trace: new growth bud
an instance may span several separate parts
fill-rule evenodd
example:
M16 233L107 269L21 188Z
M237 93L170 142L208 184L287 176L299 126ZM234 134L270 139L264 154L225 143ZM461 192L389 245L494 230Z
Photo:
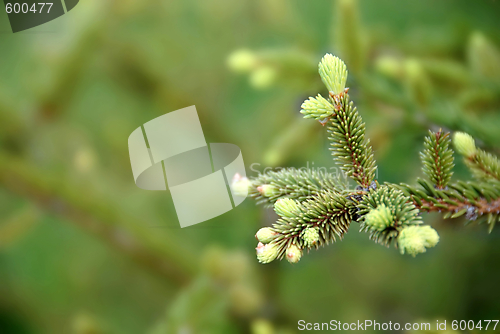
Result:
M257 258L259 262L264 264L269 263L273 261L277 258L278 252L278 247L277 245L273 243L263 245L260 241L256 249Z
M344 92L348 73L347 68L345 64L340 58L336 57L331 54L326 54L322 59L319 65L319 73L323 82L331 93L335 95L338 95Z
M430 248L435 246L439 241L439 236L435 230L429 226L410 226L403 229L400 233L398 237L398 245L399 245L401 254L407 253L413 255L411 256L416 256L417 254L426 252L426 248Z
M319 240L319 231L318 227L311 227L304 229L301 233L301 237L304 242L305 246L309 248L315 245Z
M246 177L242 177L239 173L235 174L232 180L231 187L232 190L235 195L238 196L246 197L248 194L249 188L251 185L251 181Z
M307 100L305 100L301 106L301 112L304 116L304 118L313 118L320 121L333 115L335 111L335 107L328 100L323 98L319 93L317 97L311 97Z
M267 185L258 186L257 189L262 196L267 197L271 197L278 194L278 192L279 192L277 188L271 185L265 184Z
M278 199L274 205L275 212L280 216L283 217L293 218L299 216L301 212L301 207L300 203L292 199L286 198L280 198L282 199Z
M474 139L468 134L463 132L456 132L453 137L453 143L457 151L462 155L468 158L474 156L476 153L476 148Z
M289 263L297 263L300 259L302 255L302 250L297 246L293 244L286 250L286 258Z
M265 227L267 228L263 228L259 229L255 236L257 239L259 241L265 244L266 244L272 241L278 233L269 228Z
M376 208L371 210L365 217L365 223L370 226L379 231L382 231L393 224L394 218L389 208L387 208L385 204L381 204Z

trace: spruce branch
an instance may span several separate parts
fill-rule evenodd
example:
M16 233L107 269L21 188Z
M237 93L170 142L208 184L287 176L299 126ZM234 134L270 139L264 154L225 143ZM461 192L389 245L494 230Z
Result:
M358 215L360 215L357 221L361 223L361 231L369 232L371 239L378 243L389 246L393 240L397 238L402 230L408 226L422 224L422 219L418 216L419 211L411 201L410 197L404 195L401 190L384 186L378 189L370 191L358 205Z
M450 180L453 174L452 170L454 166L453 161L454 162L453 153L449 146L450 142L449 133L443 133L441 130L437 132L429 131L429 136L425 137L424 146L425 147L424 151L420 153L421 160L423 165L423 171L427 177L431 180L438 189L444 189Z
M320 95L316 98L310 98L303 103L301 113L305 114L304 118L315 118L323 125L328 124L327 128L332 148L332 154L341 167L342 171L355 180L363 189L368 189L374 180L376 167L370 141L365 139L365 125L354 104L350 102L346 87L347 71L345 63L340 59L330 54L326 54L319 63L319 75L329 91L329 102Z
M478 149L476 153L473 157L466 159L466 164L470 169L474 177L479 180L488 181L500 181L500 160L495 156L488 152Z
M276 259L281 259L286 256L289 262L288 253L291 247L297 247L302 250L316 248L334 242L338 239L342 239L344 235L348 230L355 213L355 208L352 201L341 194L330 190L324 190L301 202L290 199L281 199L275 203L275 211L280 217L276 223L270 228L261 229L256 236L263 248L261 253L267 260L271 258ZM283 201L292 201L295 203L286 207L290 210L284 209Z
M494 155L476 147L474 140L470 135L460 132L456 132L454 138L454 145L459 153L464 156L464 160L474 177L478 180L483 181L491 181L496 182L500 181L500 160Z
M393 185L389 185L399 189L409 196L417 208L422 212L436 212L443 213L443 218L448 219L452 219L464 216L468 222L476 221L480 222L486 222L489 226L489 232L491 232L496 222L500 221L500 183L490 182L460 181L449 184L447 189L436 189L426 180L418 179L418 186L411 186L407 184Z
M330 123L327 128L328 131L332 154L346 174L354 179L362 188L367 189L371 185L374 180L376 167L372 149L369 140L365 140L365 125L355 106L350 102L348 94L344 94L339 98L335 96L336 101L340 104L339 110L335 116L331 118Z
M288 168L277 171L271 171L260 175L252 180L249 189L249 195L257 200L260 205L262 203L271 206L280 198L288 198L302 201L318 193L323 190L331 190L341 192L345 191L348 185L346 181L342 176L338 176L318 170Z
M417 255L436 245L439 241L439 235L432 227L423 225L422 212L440 212L445 219L454 219L463 216L470 222L475 221L488 223L490 232L500 217L500 159L476 147L473 138L463 133L456 133L452 141L458 152L463 155L476 180L450 182L454 165L453 150L450 146L450 134L442 131L432 132L424 139L424 149L420 154L422 169L428 179L417 179L417 185L385 183L381 185L375 179L376 164L369 139L365 139L365 125L345 87L347 72L345 65L339 58L326 54L319 64L319 73L329 92L329 99L321 97L310 98L303 103L301 112L305 118L314 118L327 127L333 157L344 173L359 183L355 189L350 189L346 180L334 175L315 171L290 169L261 174L249 182L250 195L260 203L273 205L279 218L272 226L260 229L255 237L259 240L257 256L260 263L269 263L276 259L286 258L290 263L297 263L305 250L315 249L343 238L353 222L359 222L361 231L368 232L370 239L385 246L393 244L404 254Z

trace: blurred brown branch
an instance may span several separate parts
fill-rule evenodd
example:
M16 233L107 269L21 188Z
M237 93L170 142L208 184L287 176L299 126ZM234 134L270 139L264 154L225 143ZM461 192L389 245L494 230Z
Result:
M104 199L91 189L80 189L74 185L67 184L66 180L57 180L43 175L34 167L18 158L0 151L0 184L10 191L31 200L44 209L65 220L73 222L85 231L95 235L139 264L179 285L183 285L189 282L196 270L196 260L188 247L175 240L164 235L160 237L149 230L142 222L114 209L115 205Z

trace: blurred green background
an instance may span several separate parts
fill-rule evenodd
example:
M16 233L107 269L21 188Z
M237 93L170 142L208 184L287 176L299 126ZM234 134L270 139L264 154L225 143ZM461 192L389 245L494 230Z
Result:
M315 68L326 51L340 56L348 63L350 93L365 120L379 166L379 181L412 182L421 174L418 153L428 129L462 130L472 134L485 149L500 153L500 1L406 1L248 0L167 1L149 0L82 0L74 10L51 23L12 35L6 13L0 14L0 317L0 333L180 333L296 333L298 321L315 322L373 320L380 322L406 322L499 319L500 232L496 229L488 236L486 226L465 225L462 220L443 221L437 216L425 217L441 234L440 245L415 259L370 242L367 235L358 233L356 222L342 242L309 254L294 266L284 262L258 266L255 256L255 232L275 219L273 212L257 207L249 198L236 209L202 224L180 230L169 193L140 190L133 182L126 139L133 130L145 122L176 109L196 104L207 141L233 143L242 149L249 177L267 167L296 166L333 167L325 131L316 121L300 119L300 103L309 96L325 92ZM458 160L454 178L469 178L462 163Z

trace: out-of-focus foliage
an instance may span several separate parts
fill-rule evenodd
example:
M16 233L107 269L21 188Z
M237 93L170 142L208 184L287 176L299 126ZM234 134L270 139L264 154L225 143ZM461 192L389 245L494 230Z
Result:
M359 1L215 0L211 1L85 0L63 17L29 31L11 35L6 14L0 15L2 55L0 62L0 333L230 333L251 331L258 334L295 332L300 318L310 322L376 320L404 323L424 319L496 319L499 313L498 262L500 255L498 228L490 236L474 226L456 228L457 222L432 221L440 227L440 247L415 260L377 246L355 232L345 236L349 241L309 254L309 261L292 266L277 263L259 267L254 261L254 230L277 219L272 212L262 213L250 201L225 215L193 227L180 230L169 193L147 192L134 187L128 158L127 137L137 126L161 114L196 104L208 142L230 142L240 146L251 177L268 167L285 166L334 167L327 153L328 141L320 124L299 119L301 101L323 89L315 65L326 51L341 56L352 69L347 84L365 123L378 165L379 180L398 181L421 175L418 153L428 129L463 130L479 140L476 145L488 150L500 143L499 3L494 1ZM245 67L251 74L234 74L228 67L228 57L237 50L248 50ZM466 178L464 165L458 158L454 176Z

